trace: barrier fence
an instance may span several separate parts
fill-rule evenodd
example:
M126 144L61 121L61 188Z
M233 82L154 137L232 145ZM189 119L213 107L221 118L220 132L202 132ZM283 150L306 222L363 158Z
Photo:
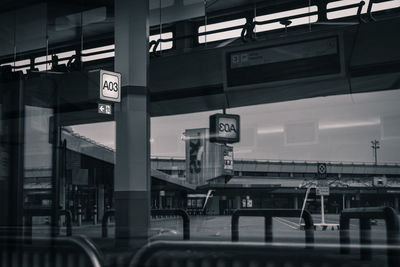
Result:
M231 225L232 241L235 242L239 240L239 217L248 216L265 217L265 242L273 242L272 225L272 217L298 217L302 216L305 223L305 236L306 246L309 248L313 247L314 239L314 226L312 217L310 213L305 209L302 214L301 210L295 209L244 209L240 210L237 210L233 213Z
M361 259L371 259L372 254L371 241L371 219L384 219L386 224L387 246L387 254L389 266L400 266L400 255L397 246L400 245L400 227L398 215L396 213L393 208L387 207L371 207L367 208L351 208L343 210L340 216L340 236L341 254L350 254L350 246L346 246L350 244L350 219L359 219L360 231L360 253Z

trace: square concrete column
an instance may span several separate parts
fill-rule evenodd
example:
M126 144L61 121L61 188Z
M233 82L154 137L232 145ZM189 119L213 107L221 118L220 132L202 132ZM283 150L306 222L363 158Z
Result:
M131 247L139 247L147 242L150 217L150 146L149 140L150 132L150 126L148 82L148 65L149 61L148 44L149 29L148 22L149 5L147 0L115 0L115 71L121 73L122 83L122 92L121 103L115 105L116 134L116 141L115 188L115 201L116 237L117 245L127 245Z

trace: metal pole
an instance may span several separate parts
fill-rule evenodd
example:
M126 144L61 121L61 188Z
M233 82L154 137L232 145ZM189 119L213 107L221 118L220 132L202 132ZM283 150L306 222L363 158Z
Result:
M272 225L272 217L266 216L265 217L265 241L266 243L271 242L273 242Z
M78 205L78 226L81 226L82 222L82 207L80 203Z
M372 251L369 245L371 245L371 227L370 220L365 218L361 218L359 222L360 226L360 242L361 246L360 249L361 259L363 260L367 260L371 259ZM364 247L363 245L368 245Z
M302 216L305 209L306 204L309 193L311 189L311 187L308 187L306 191L305 197L303 203L300 216L299 219L299 229L301 225Z
M94 205L93 210L93 224L96 225L97 223L97 205Z
M373 148L374 152L374 157L375 165L377 165L377 149L381 148L380 147L379 144L381 143L377 140L373 140L372 142L371 140L372 145L371 147Z
M324 224L325 224L324 209L324 197L325 196L321 195L321 223Z

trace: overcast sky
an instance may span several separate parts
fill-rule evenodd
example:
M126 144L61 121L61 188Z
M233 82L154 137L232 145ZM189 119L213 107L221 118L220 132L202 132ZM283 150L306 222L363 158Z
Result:
M369 93L323 97L270 104L258 105L232 109L228 109L227 113L237 114L241 115L241 142L234 145L234 158L292 160L317 160L336 161L373 162L373 155L370 141L377 139L381 142L381 147L378 152L378 162L400 163L400 90ZM151 156L180 157L185 157L185 148L182 134L186 129L201 128L208 128L210 115L222 111L211 111L198 113L151 118ZM110 147L115 148L115 122L108 122L86 125L74 126L73 130L78 133Z

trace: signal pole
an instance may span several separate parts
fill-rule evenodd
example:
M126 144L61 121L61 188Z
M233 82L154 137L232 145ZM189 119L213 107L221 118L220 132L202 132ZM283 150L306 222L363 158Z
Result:
M374 141L371 141L372 144L371 149L372 147L374 151L374 155L375 165L377 165L377 151L380 147L380 142L376 140L372 140Z

